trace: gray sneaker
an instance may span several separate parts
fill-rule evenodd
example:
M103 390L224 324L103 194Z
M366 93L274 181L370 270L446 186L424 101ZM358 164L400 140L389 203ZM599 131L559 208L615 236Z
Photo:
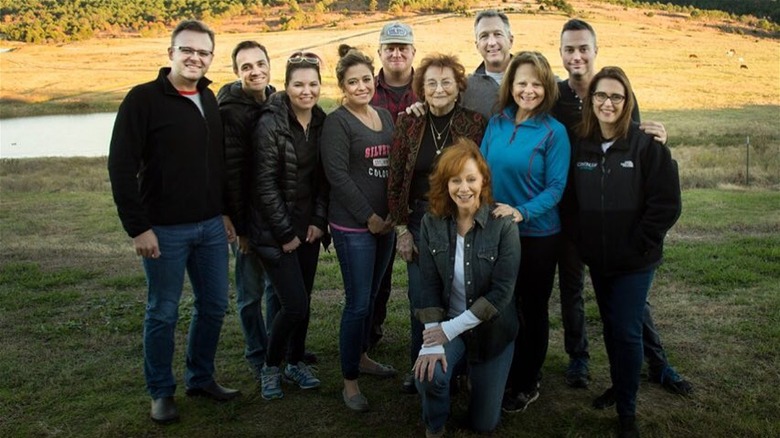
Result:
M263 366L261 373L261 394L263 399L268 400L278 399L283 397L283 393L281 389L281 375L279 367L275 367Z
M283 378L287 383L296 384L302 389L313 389L317 388L321 385L321 381L314 376L310 367L300 360L297 365L288 364L285 368Z

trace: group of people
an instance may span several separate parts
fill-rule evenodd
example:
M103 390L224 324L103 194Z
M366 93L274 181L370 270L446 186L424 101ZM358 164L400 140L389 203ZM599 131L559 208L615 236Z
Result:
M372 347L381 337L395 256L407 263L411 373L403 378L403 391L420 394L426 437L443 436L450 411L451 383L468 377L470 428L485 433L497 428L502 412L522 412L539 397L549 333L548 304L558 269L566 352L571 357L564 379L570 387L583 388L589 385L589 359L583 303L584 265L588 266L603 324L612 385L592 403L599 410L616 405L620 436L638 436L636 400L643 358L649 362L650 378L675 394L689 395L693 388L668 363L646 300L657 265L661 262L664 236L681 211L679 179L662 123L640 122L638 106L627 75L618 67L594 68L598 48L593 27L578 18L567 21L561 33L560 55L569 77L558 81L544 55L533 50L512 54L513 37L508 17L498 10L478 12L474 24L475 45L484 62L469 76L456 56L433 53L412 67L416 52L412 27L396 21L382 27L377 54L383 65L376 75L372 57L343 44L335 71L343 103L327 116L319 105L322 59L313 52L295 52L286 59L283 91L270 86L270 60L265 46L253 41L240 42L232 52L233 71L239 78L213 95L205 75L213 58L214 34L202 21L184 20L172 33L169 62L154 81L132 88L120 106L111 142L108 167L119 216L143 262L148 284L144 334L144 368L153 421L164 424L178 420L172 364L174 335L185 270L195 296L186 357L185 393L229 401L241 394L214 381L214 357L228 300L228 242L236 255L235 274L240 321L246 344L245 355L259 382L264 400L283 398L282 380L306 390L321 386L311 365L317 358L305 349L313 285L321 246L334 245L342 273L345 297L339 335L343 403L353 411L369 410L369 402L357 382L361 375L396 376L397 370L368 357ZM267 315L263 317L261 302L265 293Z

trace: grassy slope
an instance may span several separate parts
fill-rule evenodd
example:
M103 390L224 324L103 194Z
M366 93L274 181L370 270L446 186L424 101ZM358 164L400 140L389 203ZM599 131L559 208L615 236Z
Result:
M599 65L621 65L628 72L644 110L736 108L746 105L780 105L778 97L777 41L770 38L724 33L718 30L725 23L691 19L680 14L658 14L649 18L641 10L585 1L571 1L580 15L594 25L599 35ZM2 45L17 49L0 55L2 74L0 97L5 103L0 109L0 116L43 113L105 110L115 107L131 86L152 79L158 67L167 63L164 48L169 44L167 36L156 38L99 39L52 46L6 42ZM270 49L273 83L280 84L283 78L284 58L295 50L313 50L325 58L323 97L339 97L333 73L338 43L348 43L374 55L377 43L376 36L382 23L359 18L342 18L336 26L302 31L258 33L248 24L241 31L226 24L212 23L218 31L216 53L209 74L215 87L233 80L229 50L242 39L258 39ZM414 25L418 63L424 54L436 51L458 54L469 72L482 61L473 46L472 17L442 15L405 18ZM558 54L559 28L569 18L555 12L525 13L539 10L534 0L502 3L519 13L509 13L515 37L513 51L535 49L545 53L558 75L565 76ZM730 58L724 53L732 48L737 53ZM740 57L750 69L740 69Z
M143 387L141 353L141 325L145 302L143 273L116 218L108 188L104 159L5 160L0 168L0 310L0 350L0 436L248 436L295 436L306 433L328 436L407 436L421 434L418 398L399 393L400 380L365 379L362 386L374 410L360 417L347 412L341 403L337 340L342 285L334 254L323 254L317 279L309 346L320 354L323 389L308 394L289 388L283 401L268 403L260 399L243 356L243 342L233 301L226 319L218 357L219 381L241 388L246 395L236 403L222 404L179 396L183 422L162 430L147 420L148 399ZM686 190L684 215L668 237L667 262L660 269L652 295L657 323L672 361L697 387L692 400L671 396L652 384L641 384L638 410L645 436L771 436L780 433L774 414L780 395L771 389L780 386L776 365L780 359L780 236L780 193L773 191ZM497 436L604 436L611 432L613 412L592 411L588 402L608 385L607 360L599 337L600 325L591 289L587 291L588 330L591 334L593 383L590 390L570 390L561 382L565 363L557 297L551 301L552 331L541 399L524 414L506 417ZM407 330L404 267L398 263L386 338L374 356L403 370L408 366L406 348ZM176 373L182 376L182 350L193 297L186 291L180 309ZM466 397L459 397L454 411L456 420L462 414Z

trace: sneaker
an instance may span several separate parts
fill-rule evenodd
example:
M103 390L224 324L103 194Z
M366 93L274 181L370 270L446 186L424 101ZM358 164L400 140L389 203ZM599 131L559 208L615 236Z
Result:
M640 436L638 428L636 422L635 416L619 416L619 421L618 438L639 438Z
M592 403L593 408L601 410L606 409L615 405L616 401L613 387L609 387L604 393L595 399Z
M283 378L287 383L296 384L302 389L314 389L319 387L321 383L312 373L311 368L300 360L297 365L288 364L285 368Z
M589 383L589 377L588 358L575 358L570 361L567 369L565 373L565 381L567 385L573 388L587 388Z
M662 369L660 373L651 373L650 378L652 382L660 384L664 389L673 394L687 396L691 395L693 392L693 388L692 384L680 376L673 367L667 365Z
M516 396L509 393L505 394L504 398L502 401L502 411L509 413L524 412L530 404L538 399L539 395L539 391L535 389L528 393L519 392Z
M261 373L261 394L263 399L268 400L278 399L283 397L283 393L281 389L281 375L279 367L275 367L263 366Z

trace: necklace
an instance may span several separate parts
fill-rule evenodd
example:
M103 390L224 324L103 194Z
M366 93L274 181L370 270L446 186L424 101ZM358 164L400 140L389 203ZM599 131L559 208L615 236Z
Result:
M367 109L365 114L356 112L357 111L346 105L344 106L359 120L365 125L371 129L371 130L376 131L376 126L375 119L369 108Z
M450 113L450 117L444 128L440 131L436 128L434 123L433 116L429 114L429 124L437 155L440 155L446 143L450 133L450 129L452 121L454 114L454 110ZM442 135L445 137L442 140ZM441 143L438 141L441 140Z

